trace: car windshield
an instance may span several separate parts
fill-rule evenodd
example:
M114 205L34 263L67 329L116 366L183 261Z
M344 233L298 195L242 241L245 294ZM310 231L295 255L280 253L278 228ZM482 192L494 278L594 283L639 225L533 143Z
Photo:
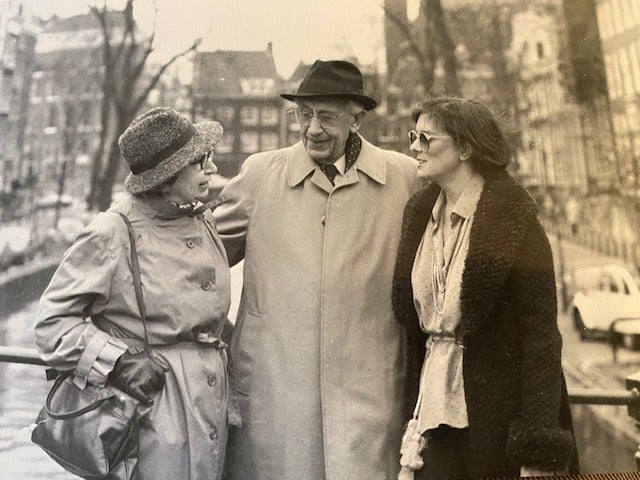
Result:
M597 291L605 293L609 293L630 294L630 288L622 272L601 269L599 268L589 268L589 269L576 270L574 278L577 289L586 290Z

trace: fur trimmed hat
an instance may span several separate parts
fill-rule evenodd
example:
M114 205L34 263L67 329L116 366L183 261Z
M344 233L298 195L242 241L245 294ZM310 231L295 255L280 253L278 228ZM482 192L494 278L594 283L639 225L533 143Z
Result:
M207 121L194 124L185 116L170 108L158 107L152 109L136 118L119 138L118 145L121 156L127 163L131 171L125 181L125 186L130 193L135 194L147 191L171 178L196 159L212 150L223 134L223 127L217 121Z

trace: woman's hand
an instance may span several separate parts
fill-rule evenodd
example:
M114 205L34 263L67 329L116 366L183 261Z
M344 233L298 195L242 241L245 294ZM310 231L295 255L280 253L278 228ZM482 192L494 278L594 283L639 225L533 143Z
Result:
M558 473L554 471L542 470L534 467L522 466L520 470L520 477L535 477L550 476L554 476Z
M165 383L165 369L161 366L146 352L142 352L135 354L126 352L119 357L112 371L108 377L109 382L114 386L122 390L146 405L152 405L153 401L151 397L153 393L161 391Z

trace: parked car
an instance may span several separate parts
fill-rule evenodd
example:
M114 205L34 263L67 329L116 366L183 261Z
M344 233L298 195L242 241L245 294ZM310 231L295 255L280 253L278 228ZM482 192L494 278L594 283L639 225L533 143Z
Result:
M574 270L571 275L569 285L572 296L569 310L575 327L583 340L587 338L603 338L615 341L621 340L626 347L634 349L640 348L640 290L632 275L624 266L613 264L598 266L591 266Z
M0 270L4 270L10 266L24 263L29 254L29 248L32 241L31 228L26 225L16 224L0 225Z

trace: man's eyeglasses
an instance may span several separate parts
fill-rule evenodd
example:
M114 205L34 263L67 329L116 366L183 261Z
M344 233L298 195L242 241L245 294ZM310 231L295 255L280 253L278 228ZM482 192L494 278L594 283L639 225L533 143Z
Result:
M214 152L215 151L211 150L201 156L196 160L190 163L194 165L199 165L200 169L204 170L209 160L213 161Z
M408 132L410 143L411 146L417 140L419 140L420 145L423 151L428 151L431 143L434 139L449 138L449 135L430 135L425 132L421 131L412 130Z
M345 113L339 113L339 114L330 112L322 111L314 113L312 110L304 108L298 108L289 110L295 117L299 124L304 126L309 124L314 116L322 127L327 127L331 128L337 126L339 119L348 114Z

